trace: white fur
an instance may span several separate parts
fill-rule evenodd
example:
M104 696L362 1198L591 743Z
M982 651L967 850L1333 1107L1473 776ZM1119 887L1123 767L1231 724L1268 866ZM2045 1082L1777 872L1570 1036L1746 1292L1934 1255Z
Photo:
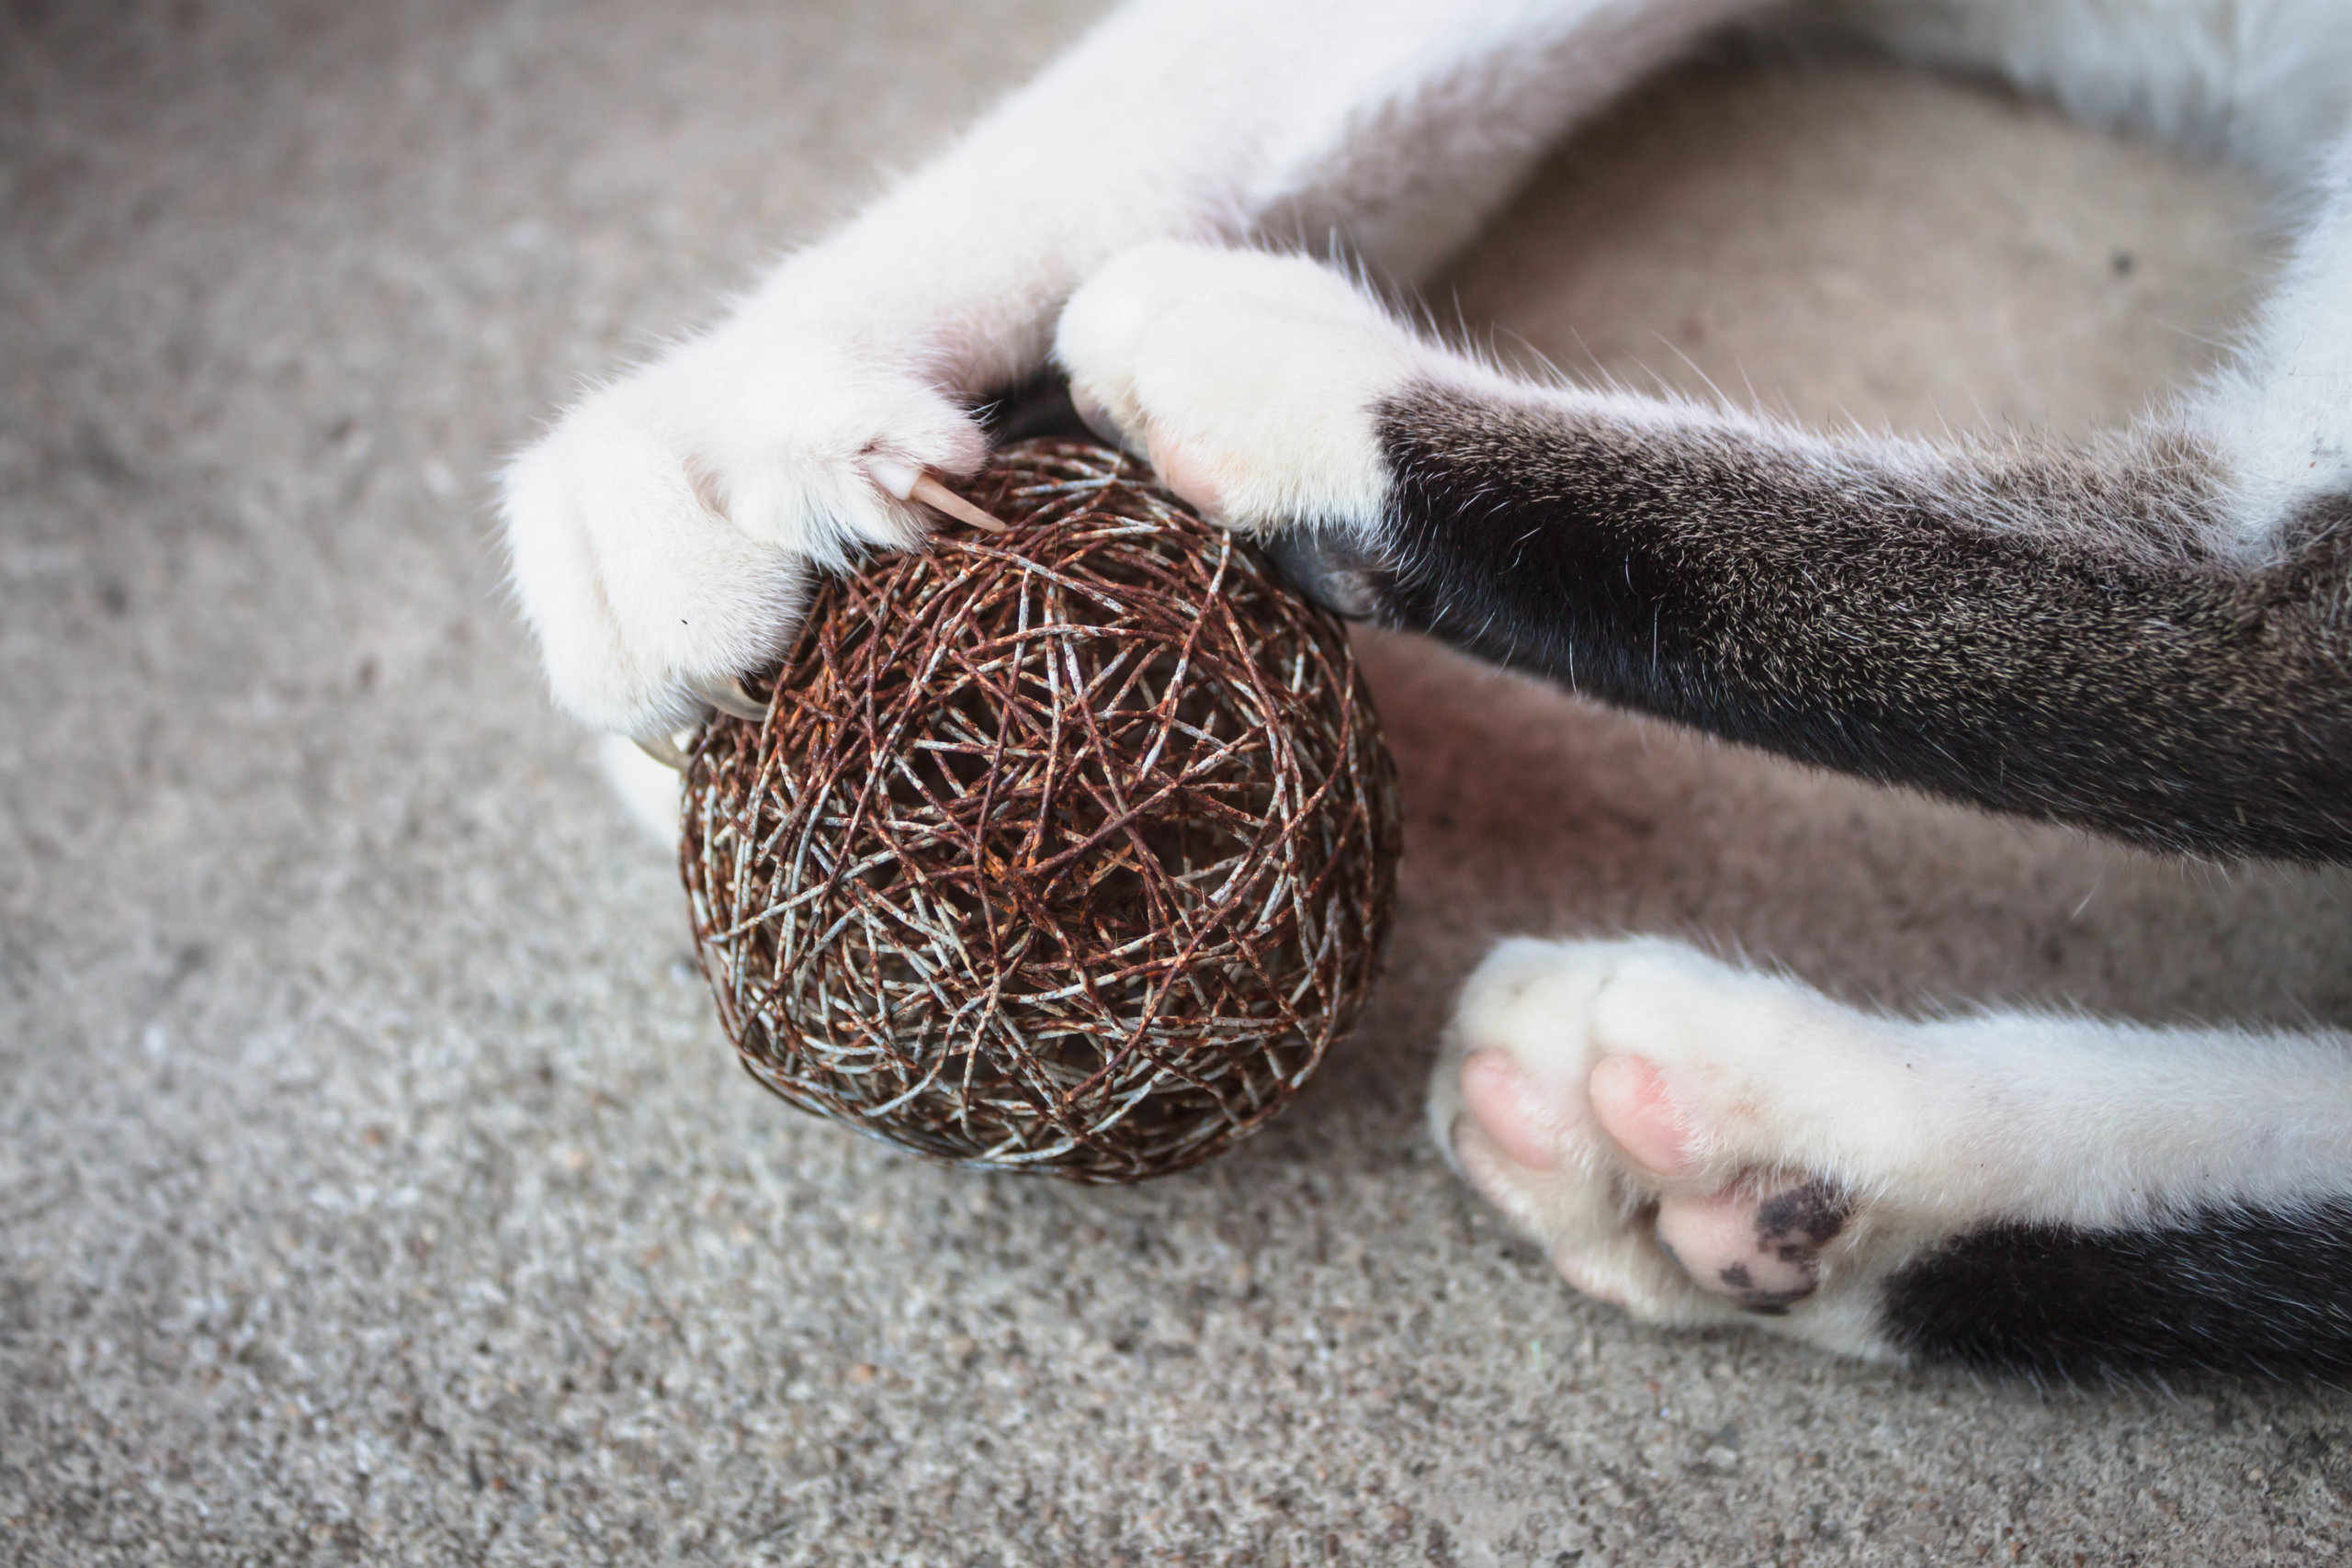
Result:
M1710 27L1758 7L1755 0L1136 0L837 235L786 260L719 325L585 399L507 470L502 504L518 599L542 647L556 699L593 726L650 739L693 720L707 682L751 672L776 656L805 599L805 573L913 539L924 519L896 494L913 468L968 470L982 452L964 403L1035 368L1069 293L1123 249L1157 239L1340 238L1404 281L1448 254L1557 133ZM1815 10L1922 59L1996 70L2086 113L2228 149L2274 172L2312 167L2352 98L2352 7L2333 0L1849 0ZM2255 339L2245 370L2199 406L2204 427L2235 457L2246 532L2256 536L2351 465L2327 391L2352 364L2352 244L2341 155L2322 182L2328 202ZM994 170L1049 162L1058 177L1028 203L1009 202Z
M2352 136L2333 147L2308 198L2312 215L2250 333L2240 358L2198 398L2189 412L2193 425L2225 454L2243 544L2258 544L2318 498L2352 492Z
M2049 1221L2098 1228L2156 1221L2208 1204L2290 1206L2312 1194L2352 1190L2352 1038L2215 1030L2157 1030L2044 1014L1989 1013L1928 1021L1890 1021L1842 1006L1792 980L1734 969L1677 943L1657 941L1565 942L1503 942L1464 985L1429 1101L1433 1132L1504 1213L1546 1245L1566 1278L1654 1321L1730 1322L1747 1315L1698 1288L1657 1250L1648 1204L1662 1194L1720 1190L1757 1172L1822 1177L1857 1196L1857 1212L1826 1254L1820 1290L1783 1316L1748 1320L1843 1353L1883 1354L1873 1311L1885 1276L1940 1239L1993 1221ZM1555 1172L1531 1171L1455 1145L1461 1058L1480 1048L1503 1050L1553 1097L1568 1159ZM1669 1182L1622 1157L1583 1109L1584 1084L1595 1062L1618 1053L1656 1063L1690 1122L1700 1158Z
M1238 240L1344 249L1404 283L1450 253L1552 139L1711 27L1762 7L1737 0L1133 0L950 149L831 238L786 260L718 325L586 398L506 472L503 508L517 592L560 703L595 727L650 739L696 717L708 683L758 670L784 647L813 572L915 539L925 521L902 497L915 469L969 470L982 456L967 404L1041 364L1066 300L1056 350L1085 399L1234 525L1265 530L1299 515L1376 526L1385 482L1367 412L1408 378L1492 382L1490 371L1423 343L1340 276L1304 260L1219 251ZM1657 1251L1642 1214L1659 1190L1592 1133L1581 1096L1596 1054L1626 1050L1656 1061L1695 1111L1705 1156L1690 1183L1799 1170L1845 1183L1862 1206L1826 1255L1821 1289L1773 1325L1840 1350L1877 1353L1871 1292L1891 1268L1954 1227L1994 1217L2121 1223L2192 1203L2352 1190L2352 1043L2335 1037L2150 1031L2012 1013L1916 1024L1868 1018L1787 981L1738 973L1668 944L1511 944L1501 947L1466 989L1430 1105L1442 1137L1460 1108L1452 1066L1475 1043L1505 1049L1549 1084L1574 1159L1541 1179L1469 1152L1474 1176L1584 1287L1668 1322L1724 1322L1736 1309L1697 1289ZM2297 189L2308 218L2236 366L2187 400L2181 415L2223 463L2236 543L2256 549L2314 498L2352 489L2352 4L2345 0L1823 0L1802 10L1927 62L1990 71L2082 114L2238 157ZM649 820L669 821L675 792L632 752L612 760L616 778ZM1623 421L1748 417L1551 388L1522 394L1600 403ZM1014 202L997 172L1030 164L1057 174ZM1813 436L1774 432L1792 449L1840 460ZM1929 449L1889 446L1879 457L1933 466Z
M787 260L718 326L586 399L507 471L503 508L517 592L560 702L594 726L650 739L694 718L702 683L747 673L774 659L805 599L805 573L912 539L923 523L889 478L922 467L963 472L982 454L964 403L1037 366L1057 310L1073 288L1124 248L1157 239L1343 238L1357 253L1407 281L1453 249L1550 140L1709 27L1756 7L1755 0L1136 0L839 234ZM2274 170L2293 166L2342 122L2352 70L2352 7L2324 0L1874 0L1830 7L1845 21L1920 57L1996 69L2089 113L2227 147ZM2243 456L2248 515L2271 518L2352 461L2294 389L2343 370L2352 316L2339 282L2352 241L2323 222L2258 338L2245 383L2212 404L2211 427ZM1026 204L1009 201L994 170L1050 163L1058 177Z
M1101 270L1070 301L1057 330L1056 358L1069 372L1074 400L1147 453L1170 485L1214 517L1238 528L1264 531L1304 517L1376 527L1390 481L1372 418L1378 399L1412 380L1446 376L1457 362L1419 341L1341 276L1304 257L1163 242L1126 253Z
M1747 0L1141 0L1120 10L945 152L831 239L787 260L718 326L583 400L507 470L502 504L516 590L560 703L591 725L650 739L693 719L699 683L753 671L776 656L804 600L804 573L915 537L922 518L877 482L867 463L968 471L983 449L962 404L1041 364L1057 310L1076 285L1122 249L1157 238L1228 239L1274 230L1322 239L1336 226L1379 263L1410 275L1452 250L1564 124ZM1057 171L1029 202L1010 201L999 171L1028 165Z

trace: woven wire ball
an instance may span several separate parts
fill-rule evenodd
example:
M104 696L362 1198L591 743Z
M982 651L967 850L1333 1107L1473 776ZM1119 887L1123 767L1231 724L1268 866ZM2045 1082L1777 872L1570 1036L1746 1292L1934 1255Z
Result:
M1394 769L1340 622L1289 587L1250 543L1200 521L1130 460L1090 444L1055 441L1008 448L964 491L1012 527L1001 535L944 524L922 552L885 557L818 587L798 644L772 679L764 724L718 716L705 726L689 759L681 859L700 964L743 1065L791 1103L950 1162L1125 1182L1189 1168L1227 1148L1280 1111L1355 1019L1379 968L1390 922L1401 836Z

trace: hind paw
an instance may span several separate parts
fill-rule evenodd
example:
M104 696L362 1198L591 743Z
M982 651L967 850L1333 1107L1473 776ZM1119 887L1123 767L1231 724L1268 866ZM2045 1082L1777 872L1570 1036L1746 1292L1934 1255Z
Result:
M1887 1249L1875 1244L1916 1230L1889 1219L1875 1151L1919 1114L1900 1094L1900 1027L1842 1008L1792 982L1741 972L1669 942L1510 942L1501 945L1465 985L1431 1093L1433 1129L1464 1176L1513 1223L1538 1239L1572 1286L1653 1322L1694 1325L1768 1318L1785 1332L1850 1353L1878 1350L1873 1311Z

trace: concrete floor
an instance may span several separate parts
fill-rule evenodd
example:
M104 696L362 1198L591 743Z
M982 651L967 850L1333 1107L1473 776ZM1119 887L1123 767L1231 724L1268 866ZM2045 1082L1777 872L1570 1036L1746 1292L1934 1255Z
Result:
M1087 6L414 1L167 5L10 6L0 58L0 1560L45 1563L648 1561L880 1563L2265 1562L2335 1557L2352 1497L2352 1399L2216 1383L2051 1392L1843 1365L1750 1337L1657 1334L1573 1299L1443 1171L1416 1121L1430 1041L1453 984L1498 932L1695 931L1876 999L2070 998L2137 1018L2352 1019L2352 877L2175 866L1807 773L1617 716L1402 639L1363 639L1408 791L1410 849L1392 975L1363 1032L1275 1129L1215 1168L1136 1191L945 1172L786 1111L735 1069L687 960L682 896L598 782L591 741L550 710L502 588L483 475L576 385L702 313L778 243L814 232L1070 37ZM1912 429L2106 421L2207 362L2260 274L2261 206L2231 177L2070 127L2036 106L1862 62L1690 68L1576 141L1437 294L1563 364Z

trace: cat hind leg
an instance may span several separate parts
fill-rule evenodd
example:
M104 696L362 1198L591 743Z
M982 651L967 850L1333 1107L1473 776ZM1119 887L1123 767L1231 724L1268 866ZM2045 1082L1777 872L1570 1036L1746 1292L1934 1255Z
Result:
M2208 1367L2242 1372L2344 1375L2352 1366L2352 1156L2340 1133L2352 1115L2352 1053L2339 1035L2141 1028L2059 1016L1988 1012L1917 1021L1880 1017L1838 1003L1793 980L1739 969L1668 941L1505 942L1464 984L1428 1102L1435 1138L1482 1195L1541 1246L1570 1285L1652 1322L1687 1326L1747 1323L1842 1354L2063 1376Z
M1429 1102L1434 1134L1465 1176L1519 1227L1536 1236L1570 1285L1654 1322L1694 1325L1770 1316L1795 1336L1851 1355L1888 1354L1866 1311L1856 1310L1886 1217L1871 1212L1867 1153L1841 1147L1834 1131L1775 1103L1774 1082L1802 1070L1788 1048L1824 1061L1842 1052L1871 1052L1871 1021L1792 983L1737 971L1671 942L1504 942L1464 987ZM1872 1087L1856 1078L1840 1094L1849 1111ZM1881 1118L1905 1115L1905 1106L1887 1104Z

